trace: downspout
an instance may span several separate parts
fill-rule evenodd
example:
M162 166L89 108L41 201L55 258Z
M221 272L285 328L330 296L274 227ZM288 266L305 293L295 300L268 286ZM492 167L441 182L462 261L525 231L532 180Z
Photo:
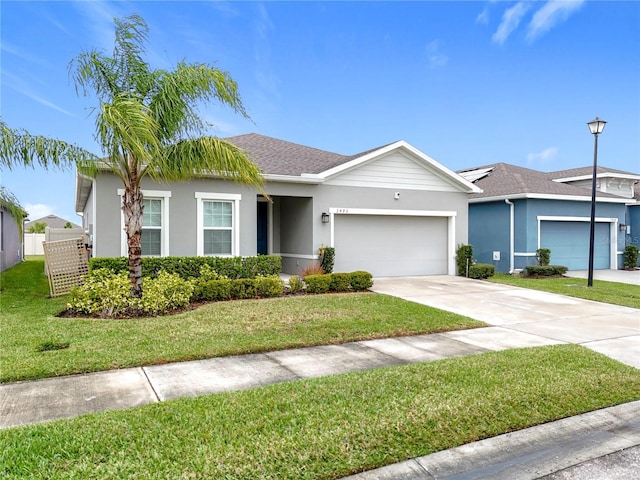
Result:
M514 212L514 203L509 200L510 199L505 199L505 203L510 206L510 235L509 244L510 242L509 249L509 273L512 274L514 273L514 239L515 235L514 230L514 221L515 217Z

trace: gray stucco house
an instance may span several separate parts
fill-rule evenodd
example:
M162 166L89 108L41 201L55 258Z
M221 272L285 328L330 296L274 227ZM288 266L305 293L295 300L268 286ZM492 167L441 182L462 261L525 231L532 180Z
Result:
M336 248L335 271L368 270L376 276L455 274L455 246L468 241L468 194L481 192L479 188L404 141L400 141L355 155L346 156L252 133L225 139L244 150L263 171L266 193L272 198L271 203L253 189L213 177L195 179L189 182L164 184L143 181L144 204L143 254L161 256L195 256L205 255L250 256L258 254L276 254L282 257L284 273L296 274L318 257L318 250L322 245ZM113 174L105 172L92 179L77 175L76 210L83 218L83 227L88 232L95 257L113 257L127 254L121 209L122 184Z
M590 231L591 195L593 166L553 172L543 172L504 163L497 163L458 172L462 176L482 189L481 193L471 193L469 203L469 241L474 249L474 256L478 262L494 264L498 272L509 272L536 263L535 253L538 248L549 248L551 252L551 264L567 266L571 270L586 270L588 266ZM623 266L622 255L626 244L640 244L640 174L598 166L596 177L596 216L594 244L594 269L617 269Z

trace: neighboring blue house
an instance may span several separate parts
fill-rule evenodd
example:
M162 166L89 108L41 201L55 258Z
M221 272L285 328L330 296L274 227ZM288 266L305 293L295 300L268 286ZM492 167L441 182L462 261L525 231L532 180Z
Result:
M567 266L571 270L586 270L588 266L591 204L592 167L588 167L547 173L503 163L499 163L458 172L461 176L482 189L483 193L469 194L469 242L473 247L473 255L477 262L495 264L497 272L511 272L536 263L535 253L538 248L549 248L551 252L551 264ZM623 251L627 244L640 244L640 175L598 166L597 174L596 217L594 269L617 269L623 267Z

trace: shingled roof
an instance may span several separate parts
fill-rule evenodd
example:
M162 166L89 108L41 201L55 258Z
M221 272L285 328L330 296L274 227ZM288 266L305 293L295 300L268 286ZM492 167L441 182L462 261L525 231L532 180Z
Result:
M348 156L313 148L282 140L253 133L230 137L224 139L229 142L244 150L251 160L255 162L266 175L278 175L299 176L303 174L317 174L347 162L356 157L362 155Z
M590 191L582 187L555 181L557 179L583 176L592 174L592 168L588 167L552 172L542 172L535 170L505 163L491 164L456 172L465 177L478 177L473 183L482 189L483 193L470 194L470 199L517 196L529 194L570 196L581 197L590 196ZM632 173L598 166L598 173L615 173L631 175L637 175ZM596 194L598 198L622 199L619 196L598 191ZM484 175L477 175L478 171Z

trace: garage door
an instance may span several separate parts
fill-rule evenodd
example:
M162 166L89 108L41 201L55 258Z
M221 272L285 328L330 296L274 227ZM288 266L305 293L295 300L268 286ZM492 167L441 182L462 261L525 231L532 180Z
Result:
M542 221L540 234L541 242L541 247L551 249L551 264L567 266L571 270L588 270L590 227L590 222L546 221ZM610 232L609 223L595 223L594 250L594 269L610 269L610 247L609 238Z
M346 272L361 270L370 271L375 277L392 276L419 275L447 274L447 251L448 219L444 217L426 217L371 215L334 215L335 272Z

